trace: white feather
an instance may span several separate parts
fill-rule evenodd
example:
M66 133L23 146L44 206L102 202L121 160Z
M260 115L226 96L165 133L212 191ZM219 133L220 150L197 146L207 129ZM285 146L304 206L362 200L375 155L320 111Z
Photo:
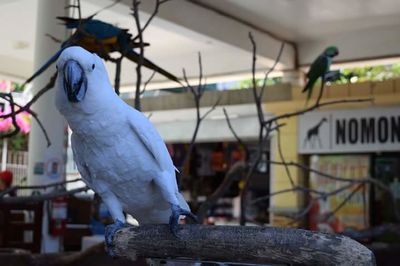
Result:
M79 47L72 47L64 50L57 63L58 69L56 104L58 109L67 120L73 132L72 139L72 147L75 161L82 176L89 186L102 197L109 209L114 219L118 219L124 222L122 209L131 215L141 223L167 223L171 214L171 204L175 204L189 211L189 207L178 190L175 175L175 168L164 142L154 127L142 113L129 106L116 95L111 85L103 61L96 55L90 53ZM69 102L63 88L63 64L70 59L77 61L83 67L88 83L87 91L83 100L77 103ZM94 63L96 68L91 70Z

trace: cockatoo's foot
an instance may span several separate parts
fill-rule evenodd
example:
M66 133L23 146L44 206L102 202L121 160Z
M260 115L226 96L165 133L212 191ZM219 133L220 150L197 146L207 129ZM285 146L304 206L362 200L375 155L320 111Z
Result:
M116 222L105 227L105 240L107 252L108 255L112 257L115 257L115 255L113 251L112 252L112 247L114 246L113 242L113 238L116 232L119 230L119 229L130 226L127 224L125 224L119 220L116 221Z
M197 218L194 214L189 211L183 209L177 205L172 205L171 207L172 213L170 217L169 224L171 233L176 237L178 237L178 231L179 219L181 215L185 216L188 218L190 218L197 223L198 222Z

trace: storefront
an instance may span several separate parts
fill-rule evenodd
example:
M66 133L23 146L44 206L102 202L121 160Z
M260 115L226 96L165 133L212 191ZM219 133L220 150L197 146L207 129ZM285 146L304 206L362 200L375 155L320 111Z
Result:
M391 198L390 193L369 184L363 185L356 181L352 186L350 181L359 179L372 178L380 181L390 188L396 202L400 204L400 187L399 183L400 171L400 107L382 107L312 112L299 117L298 134L298 153L304 156L305 160L311 168L327 174L345 180L336 180L317 173L309 173L309 188L329 193L347 186L347 188L332 196L317 200L310 211L308 222L309 229L336 232L340 232L350 229L362 229L381 224L395 222L394 209Z

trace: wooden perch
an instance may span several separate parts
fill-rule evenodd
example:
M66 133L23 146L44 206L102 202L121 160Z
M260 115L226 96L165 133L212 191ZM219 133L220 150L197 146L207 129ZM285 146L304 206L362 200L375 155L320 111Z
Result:
M244 226L218 226L196 225L181 225L178 239L170 233L168 225L142 225L144 226L124 228L118 231L114 238L114 246L113 250L117 256L129 258L134 260L138 257L181 259L228 262L257 263L261 264L272 263L284 263L294 265L376 265L374 255L369 249L357 242L345 236L321 233L298 229Z

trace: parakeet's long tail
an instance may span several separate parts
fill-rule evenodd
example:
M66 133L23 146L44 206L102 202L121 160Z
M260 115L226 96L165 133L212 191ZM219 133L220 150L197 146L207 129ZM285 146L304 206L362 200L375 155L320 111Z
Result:
M302 93L306 92L308 90L309 92L312 88L313 84L313 82L309 79L306 84L302 91Z
M145 58L144 58L143 62L143 66L144 66L157 72L169 79L176 82L180 83L180 81L177 77L165 70L159 67L149 60ZM138 61L139 63L139 55L133 51L129 51L125 56L130 60L137 63Z

